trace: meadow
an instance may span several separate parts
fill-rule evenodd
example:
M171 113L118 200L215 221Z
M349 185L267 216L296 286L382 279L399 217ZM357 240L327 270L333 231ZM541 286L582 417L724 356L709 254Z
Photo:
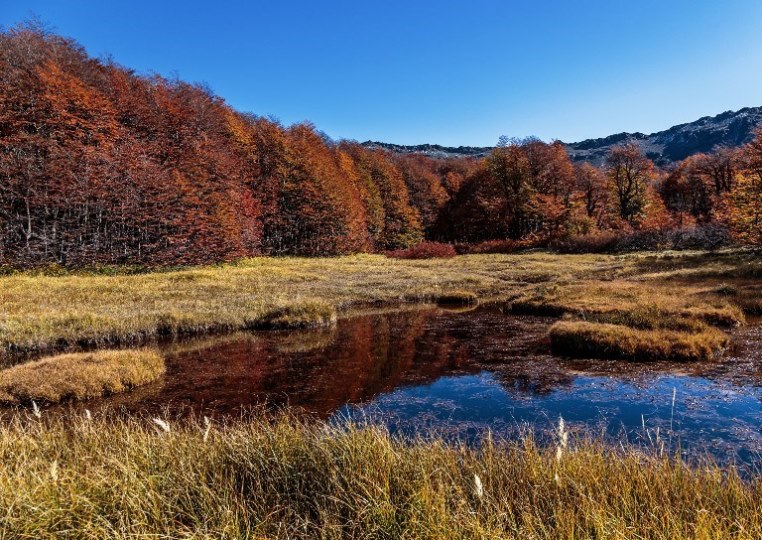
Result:
M762 534L760 478L700 460L689 463L664 451L657 437L651 448L568 434L564 427L538 438L531 433L512 441L483 440L475 447L436 437L402 440L373 425L334 425L300 419L287 411L275 418L255 413L221 423L203 418L175 422L162 418L46 414L35 407L0 411L0 538L540 538L759 538ZM697 360L721 354L733 329L758 313L762 265L755 251L733 250L717 252L677 252L610 255L561 255L539 252L505 255L473 255L444 259L402 260L373 255L332 258L249 258L234 264L151 271L103 268L73 272L56 269L11 273L0 278L0 344L8 365L27 355L50 354L46 359L0 370L11 400L25 404L32 395L49 402L109 395L113 378L128 387L156 376L163 368L150 349L134 349L161 339L250 329L289 328L334 324L336 318L367 309L416 302L503 302L516 312L548 315L558 319L548 332L554 354L649 359ZM135 350L149 360L149 368L124 379L124 364L108 362L83 370L99 356L107 360L135 359ZM65 377L53 368L62 359L70 363ZM48 394L34 394L34 384L44 385ZM96 346L98 353L73 353ZM120 354L103 349L126 347Z
M660 329L699 335L713 327L729 328L744 322L744 309L755 314L762 291L756 281L762 270L755 252L738 250L717 253L675 252L614 255L560 255L542 252L502 255L469 255L446 259L404 260L377 255L361 255L333 258L254 258L223 265L140 272L106 268L90 271L26 271L0 277L0 354L37 353L92 347L139 344L162 338L253 329L295 327L330 324L337 316L368 307L415 302L498 301L512 303L514 311L585 319L589 322L616 324L639 332Z

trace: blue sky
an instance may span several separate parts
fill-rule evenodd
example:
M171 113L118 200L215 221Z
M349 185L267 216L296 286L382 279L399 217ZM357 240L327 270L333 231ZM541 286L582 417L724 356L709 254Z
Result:
M762 105L762 3L758 0L631 0L521 1L473 0L466 2L398 0L226 2L183 1L0 0L0 23L6 28L34 13L61 34L74 38L95 56L109 55L119 63L143 73L155 72L205 83L237 109L276 117L287 124L307 119L334 138L369 139L407 144L492 145L501 134L573 141L625 131L651 132L727 110Z

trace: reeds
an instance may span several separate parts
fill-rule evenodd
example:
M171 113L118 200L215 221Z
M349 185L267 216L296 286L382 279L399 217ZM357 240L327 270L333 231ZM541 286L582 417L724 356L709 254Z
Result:
M472 447L436 439L406 441L392 437L381 428L306 424L288 416L275 420L251 418L224 425L203 422L178 424L167 430L148 419L119 420L49 419L14 420L0 425L0 538L104 538L150 537L171 538L584 538L728 538L757 539L762 537L762 492L758 479L744 480L733 470L711 465L689 466L662 453L650 453L627 447L617 449L589 439L572 437L561 424L556 445L541 447L531 436L505 444L486 438Z

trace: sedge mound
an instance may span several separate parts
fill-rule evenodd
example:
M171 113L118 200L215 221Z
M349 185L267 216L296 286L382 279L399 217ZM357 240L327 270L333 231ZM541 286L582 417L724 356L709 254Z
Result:
M156 352L149 349L138 350L111 350L57 355L19 365L0 371L0 403L11 404L21 404L33 401L56 403L70 399L83 400L123 392L158 379L165 371L164 359Z

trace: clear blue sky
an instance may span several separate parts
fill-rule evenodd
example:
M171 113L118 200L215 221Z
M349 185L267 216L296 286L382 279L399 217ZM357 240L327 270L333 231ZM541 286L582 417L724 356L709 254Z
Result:
M334 138L369 139L407 144L492 145L501 134L573 141L625 131L651 132L727 110L762 105L762 0L576 0L535 2L528 0L415 1L323 0L216 1L0 0L0 23L7 28L34 13L61 34L77 39L93 56L111 55L118 63L144 73L156 72L206 84L237 109L277 117L287 124L307 119Z

